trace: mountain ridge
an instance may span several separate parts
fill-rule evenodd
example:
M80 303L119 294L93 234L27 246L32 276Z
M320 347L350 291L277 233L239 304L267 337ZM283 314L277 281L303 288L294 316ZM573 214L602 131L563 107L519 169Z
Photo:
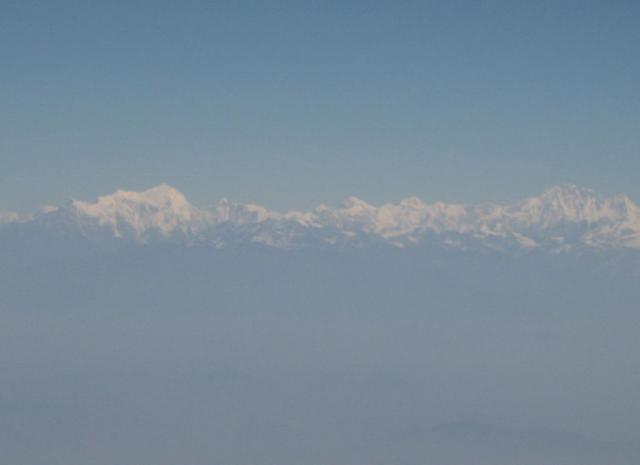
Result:
M428 203L417 197L409 197L396 202L376 206L356 197L347 197L340 206L332 207L323 204L309 211L275 211L254 203L238 203L223 199L211 206L202 208L192 205L185 195L166 183L142 191L118 190L111 194L98 197L94 202L75 200L62 207L47 207L28 218L10 212L0 213L0 226L30 224L76 232L93 241L109 239L128 241L139 244L169 241L187 244L208 244L218 248L240 243L254 243L286 249L319 245L329 247L339 243L359 247L381 242L396 247L407 247L433 240L447 247L464 248L478 245L499 250L524 250L541 249L557 252L586 248L640 249L640 208L626 195L621 194L606 198L591 190L570 184L551 187L541 194L510 204L492 204L470 205L440 202Z

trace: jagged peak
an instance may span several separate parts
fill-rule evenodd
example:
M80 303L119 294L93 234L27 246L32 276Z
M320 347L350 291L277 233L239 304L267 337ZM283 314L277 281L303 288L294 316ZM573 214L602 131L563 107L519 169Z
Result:
M192 206L181 192L167 184L162 184L143 191L130 191L119 189L110 195L100 196L94 203L74 200L71 206L71 211L80 218L95 219L100 226L108 226L116 237L122 237L130 235L139 241L144 242L148 234L156 232L164 237L168 237L179 231L184 234L199 230L210 221L208 213Z
M371 210L376 208L374 206L359 198L355 196L348 196L342 203L345 209L349 210L360 211Z
M158 210L166 210L167 212L182 213L195 209L181 192L167 184L162 184L143 191L131 191L120 189L111 194L103 196L99 196L95 202L88 202L76 200L72 200L72 208L80 213L91 216L97 216L112 215L119 212L133 211L139 208Z
M348 197L337 208L322 204L310 211L274 211L256 203L237 203L224 198L208 209L193 207L183 194L172 186L164 183L143 191L116 190L113 194L98 197L94 202L73 201L70 207L61 209L61 215L90 233L95 225L108 227L116 237L132 237L143 241L157 236L172 237L177 233L197 241L208 240L220 224L226 224L219 230L231 235L236 227L244 234L260 234L260 240L270 242L270 234L279 234L280 239L302 233L299 227L319 229L337 237L361 237L369 235L399 244L418 242L431 234L467 235L471 238L513 238L523 246L532 247L549 242L549 234L564 236L571 233L574 241L591 244L639 244L640 230L640 209L625 195L603 198L591 190L568 184L548 188L539 195L516 203L500 205L493 204L469 205L438 202L426 203L418 197L406 197L394 203L374 205L354 196ZM16 217L0 213L0 223ZM53 221L56 214L48 218Z
M592 190L587 188L583 188L572 184L563 184L545 189L539 196L530 197L515 205L516 208L544 208L552 210L581 210L585 208L593 208L598 206L602 202L602 197Z
M213 221L217 223L232 222L243 224L254 222L261 222L278 216L278 214L269 210L264 206L254 203L241 203L231 201L224 197L213 206Z
M400 200L398 204L399 206L407 208L419 209L427 207L427 204L423 200L416 196L410 196L412 197L407 197Z
M562 222L595 222L611 215L607 209L603 198L591 189L580 187L573 184L563 184L545 189L541 195L528 198L517 204L503 207L501 213L529 224L537 224L545 227Z
M565 183L546 188L539 197L546 199L559 198L569 198L592 197L598 197L598 194L592 189L578 186L575 184L569 183Z
M163 183L143 191L128 191L120 189L110 195L98 197L98 202L123 201L143 203L160 206L170 204L184 205L189 203L184 195L175 188L167 184Z

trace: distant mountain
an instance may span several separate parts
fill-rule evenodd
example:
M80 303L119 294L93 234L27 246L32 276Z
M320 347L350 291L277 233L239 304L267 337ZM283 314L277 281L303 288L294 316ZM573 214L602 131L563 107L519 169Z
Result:
M625 195L604 198L591 190L569 185L553 187L539 195L511 205L486 204L478 205L447 204L442 202L428 203L414 197L375 206L355 197L347 198L339 208L322 205L308 212L293 211L277 212L256 204L233 203L225 199L208 209L193 206L182 193L170 186L163 184L142 192L117 191L110 195L99 197L94 203L75 200L66 206L55 208L49 207L28 218L12 213L0 213L0 230L26 228L82 237L92 242L119 241L141 244L169 242L191 245L209 245L220 248L241 244L256 244L285 249L312 247L363 247L374 244L385 244L401 248L424 244L435 244L453 249L486 248L503 251L536 249L559 252L583 249L640 249L640 208Z
M20 219L19 215L13 212L0 212L0 226L4 223L14 223L19 221Z

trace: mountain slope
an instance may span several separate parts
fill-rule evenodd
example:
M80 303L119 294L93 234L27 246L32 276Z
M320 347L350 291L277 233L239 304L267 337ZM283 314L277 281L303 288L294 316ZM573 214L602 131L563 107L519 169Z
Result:
M94 202L74 201L64 207L44 209L28 220L11 213L0 216L0 225L32 224L50 230L73 232L93 241L118 240L142 244L169 241L187 244L208 244L218 248L241 244L253 243L286 249L315 246L328 247L337 245L361 247L380 243L400 247L430 242L453 248L484 247L501 250L521 250L542 249L556 252L587 248L640 248L640 208L625 195L604 198L590 190L571 185L556 186L535 197L510 205L487 204L481 205L446 204L441 202L427 203L416 197L376 206L355 197L348 198L338 207L320 206L308 212L277 212L256 204L233 203L225 199L210 208L200 208L191 204L184 195L170 185L162 184L146 191L138 192L119 190L112 194L100 197Z

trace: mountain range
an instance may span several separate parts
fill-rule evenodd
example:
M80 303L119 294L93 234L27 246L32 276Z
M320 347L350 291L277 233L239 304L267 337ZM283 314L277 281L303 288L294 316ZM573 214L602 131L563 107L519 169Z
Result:
M25 228L64 235L80 236L98 244L113 241L137 244L174 243L222 248L245 244L255 244L284 249L312 247L361 247L380 244L403 248L424 244L434 244L455 249L485 248L502 251L544 250L557 253L585 249L640 249L640 208L626 194L606 198L589 189L567 184L550 188L541 194L513 204L491 204L469 205L438 202L428 203L416 197L376 206L355 197L349 197L338 207L321 205L310 211L274 211L254 203L236 203L224 199L210 207L202 208L192 205L183 194L169 185L162 184L141 192L119 190L112 194L99 197L95 202L74 200L65 206L44 208L34 215L23 216L10 212L0 213L0 233L10 230L19 231Z

